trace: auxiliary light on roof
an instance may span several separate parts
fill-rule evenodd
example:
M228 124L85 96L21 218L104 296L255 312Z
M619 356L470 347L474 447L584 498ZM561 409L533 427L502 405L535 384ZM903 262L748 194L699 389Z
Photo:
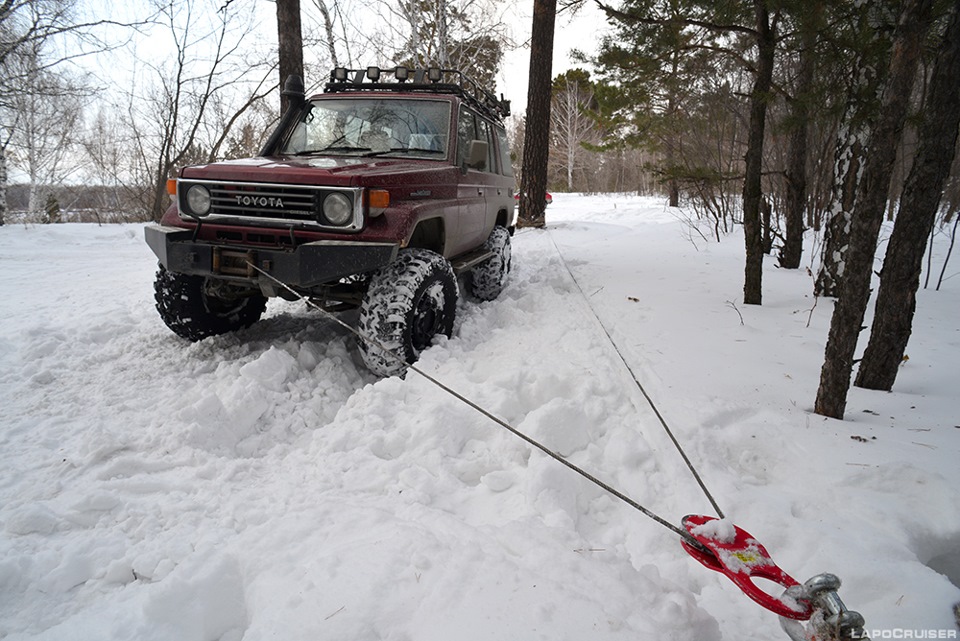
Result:
M387 92L453 94L458 95L475 108L481 110L494 120L501 120L510 114L510 103L501 97L500 99L458 70L435 67L413 69L403 66L382 68L378 66L370 66L365 68L355 69L336 67L331 71L330 81L324 88L324 93L370 92Z

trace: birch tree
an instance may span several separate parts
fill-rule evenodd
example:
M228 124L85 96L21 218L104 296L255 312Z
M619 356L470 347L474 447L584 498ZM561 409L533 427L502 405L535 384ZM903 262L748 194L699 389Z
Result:
M7 105L16 112L8 144L9 156L14 165L25 173L29 184L28 210L32 213L39 213L47 196L46 190L62 185L77 169L76 163L70 163L79 140L77 136L81 129L82 99L88 92L65 76L52 70L42 68L41 58L33 46L19 56L23 69L21 90L8 97Z
M901 135L918 66L923 39L930 25L933 0L905 0L892 45L887 79L884 86L880 116L867 143L869 153L863 165L863 174L857 185L856 201L851 221L849 248L839 298L834 308L815 405L816 414L843 419L857 342L870 294L870 284L879 229L884 215L897 146Z
M105 48L106 44L94 37L92 32L98 26L115 23L109 20L84 21L75 16L75 0L0 0L0 226L4 222L7 211L6 188L12 154L22 159L24 139L18 136L17 127L31 127L30 114L25 95L30 84L35 93L56 78L58 85L73 84L61 69L65 62ZM75 46L67 53L52 54L50 44L68 38L73 38ZM49 100L57 98L54 94L45 96ZM37 93L36 99L44 98Z
M276 85L265 81L266 76L275 73L275 67L269 61L246 57L243 45L255 28L251 7L235 2L218 11L220 5L212 0L184 0L161 8L164 35L174 54L155 61L142 61L144 68L139 75L143 80L126 99L126 119L130 124L129 143L137 164L135 182L149 186L150 193L143 206L150 218L159 219L167 207L166 182L183 163L211 161L210 150L227 136L242 114L251 108L263 95L276 89ZM226 122L216 120L216 106L223 103L238 105L231 111L235 115Z
M485 87L493 87L505 47L509 46L508 29L500 16L499 0L399 0L395 2L383 0L378 4L381 15L379 24L384 25L383 33L374 34L373 39L380 41L381 56L398 64L415 68L435 66L458 69Z
M814 286L814 295L834 297L839 294L846 268L846 263L852 219L867 152L867 143L876 120L882 87L887 74L890 34L898 18L891 2L884 1L857 5L847 13L835 16L837 20L836 38L845 58L839 75L843 80L843 94L846 99L834 150L834 178L827 214L821 260Z
M588 72L580 70L571 70L555 79L553 85L553 103L551 107L551 164L559 166L564 174L567 191L574 191L574 173L583 168L582 158L588 153L583 144L597 143L597 120L588 114L595 109L595 101Z

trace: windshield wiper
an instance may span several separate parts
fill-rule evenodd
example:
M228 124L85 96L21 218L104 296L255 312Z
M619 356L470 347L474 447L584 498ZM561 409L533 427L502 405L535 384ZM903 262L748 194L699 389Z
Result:
M316 155L328 152L367 152L372 151L370 147L349 146L343 145L341 146L333 145L320 149L306 150L295 153L294 156L303 156Z
M371 157L393 153L408 153L415 152L440 155L444 155L445 151L413 147L414 148L404 147L397 147L384 150L372 151L369 153L364 154L364 157Z

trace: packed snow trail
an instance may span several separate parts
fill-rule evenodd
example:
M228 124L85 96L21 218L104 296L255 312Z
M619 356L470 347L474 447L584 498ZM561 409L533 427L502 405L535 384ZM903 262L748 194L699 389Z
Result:
M190 344L170 334L152 308L154 264L139 227L57 226L0 228L0 503L0 637L11 639L451 639L770 639L781 635L775 619L686 556L673 536L417 378L377 380L362 369L352 336L298 304L270 304L265 320L243 332ZM843 577L843 599L867 618L868 628L947 628L960 591L948 579L960 541L955 394L944 381L956 380L955 292L922 300L903 391L889 395L853 394L851 422L825 421L808 413L830 310L822 300L808 329L805 277L768 269L764 309L743 310L745 326L726 302L736 300L742 262L738 239L694 248L668 210L648 200L559 196L550 210L552 233L597 311L735 521L762 540L781 565L800 580L827 569ZM643 503L673 519L710 509L582 305L545 232L515 235L514 273L500 300L462 304L454 336L425 351L418 365Z

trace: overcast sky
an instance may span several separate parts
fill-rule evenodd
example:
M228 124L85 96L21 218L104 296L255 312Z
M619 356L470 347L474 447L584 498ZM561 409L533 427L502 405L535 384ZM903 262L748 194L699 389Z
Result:
M576 48L590 54L595 54L602 34L607 30L607 24L602 13L593 2L587 2L577 14L562 13L558 15L555 27L554 52L551 76L555 77L568 69L584 66L570 59L570 52ZM526 107L529 67L529 45L505 54L503 67L498 77L498 91L511 100L514 114L520 114ZM529 40L531 30L533 3L529 1L515 3L513 25L515 42L522 43Z

